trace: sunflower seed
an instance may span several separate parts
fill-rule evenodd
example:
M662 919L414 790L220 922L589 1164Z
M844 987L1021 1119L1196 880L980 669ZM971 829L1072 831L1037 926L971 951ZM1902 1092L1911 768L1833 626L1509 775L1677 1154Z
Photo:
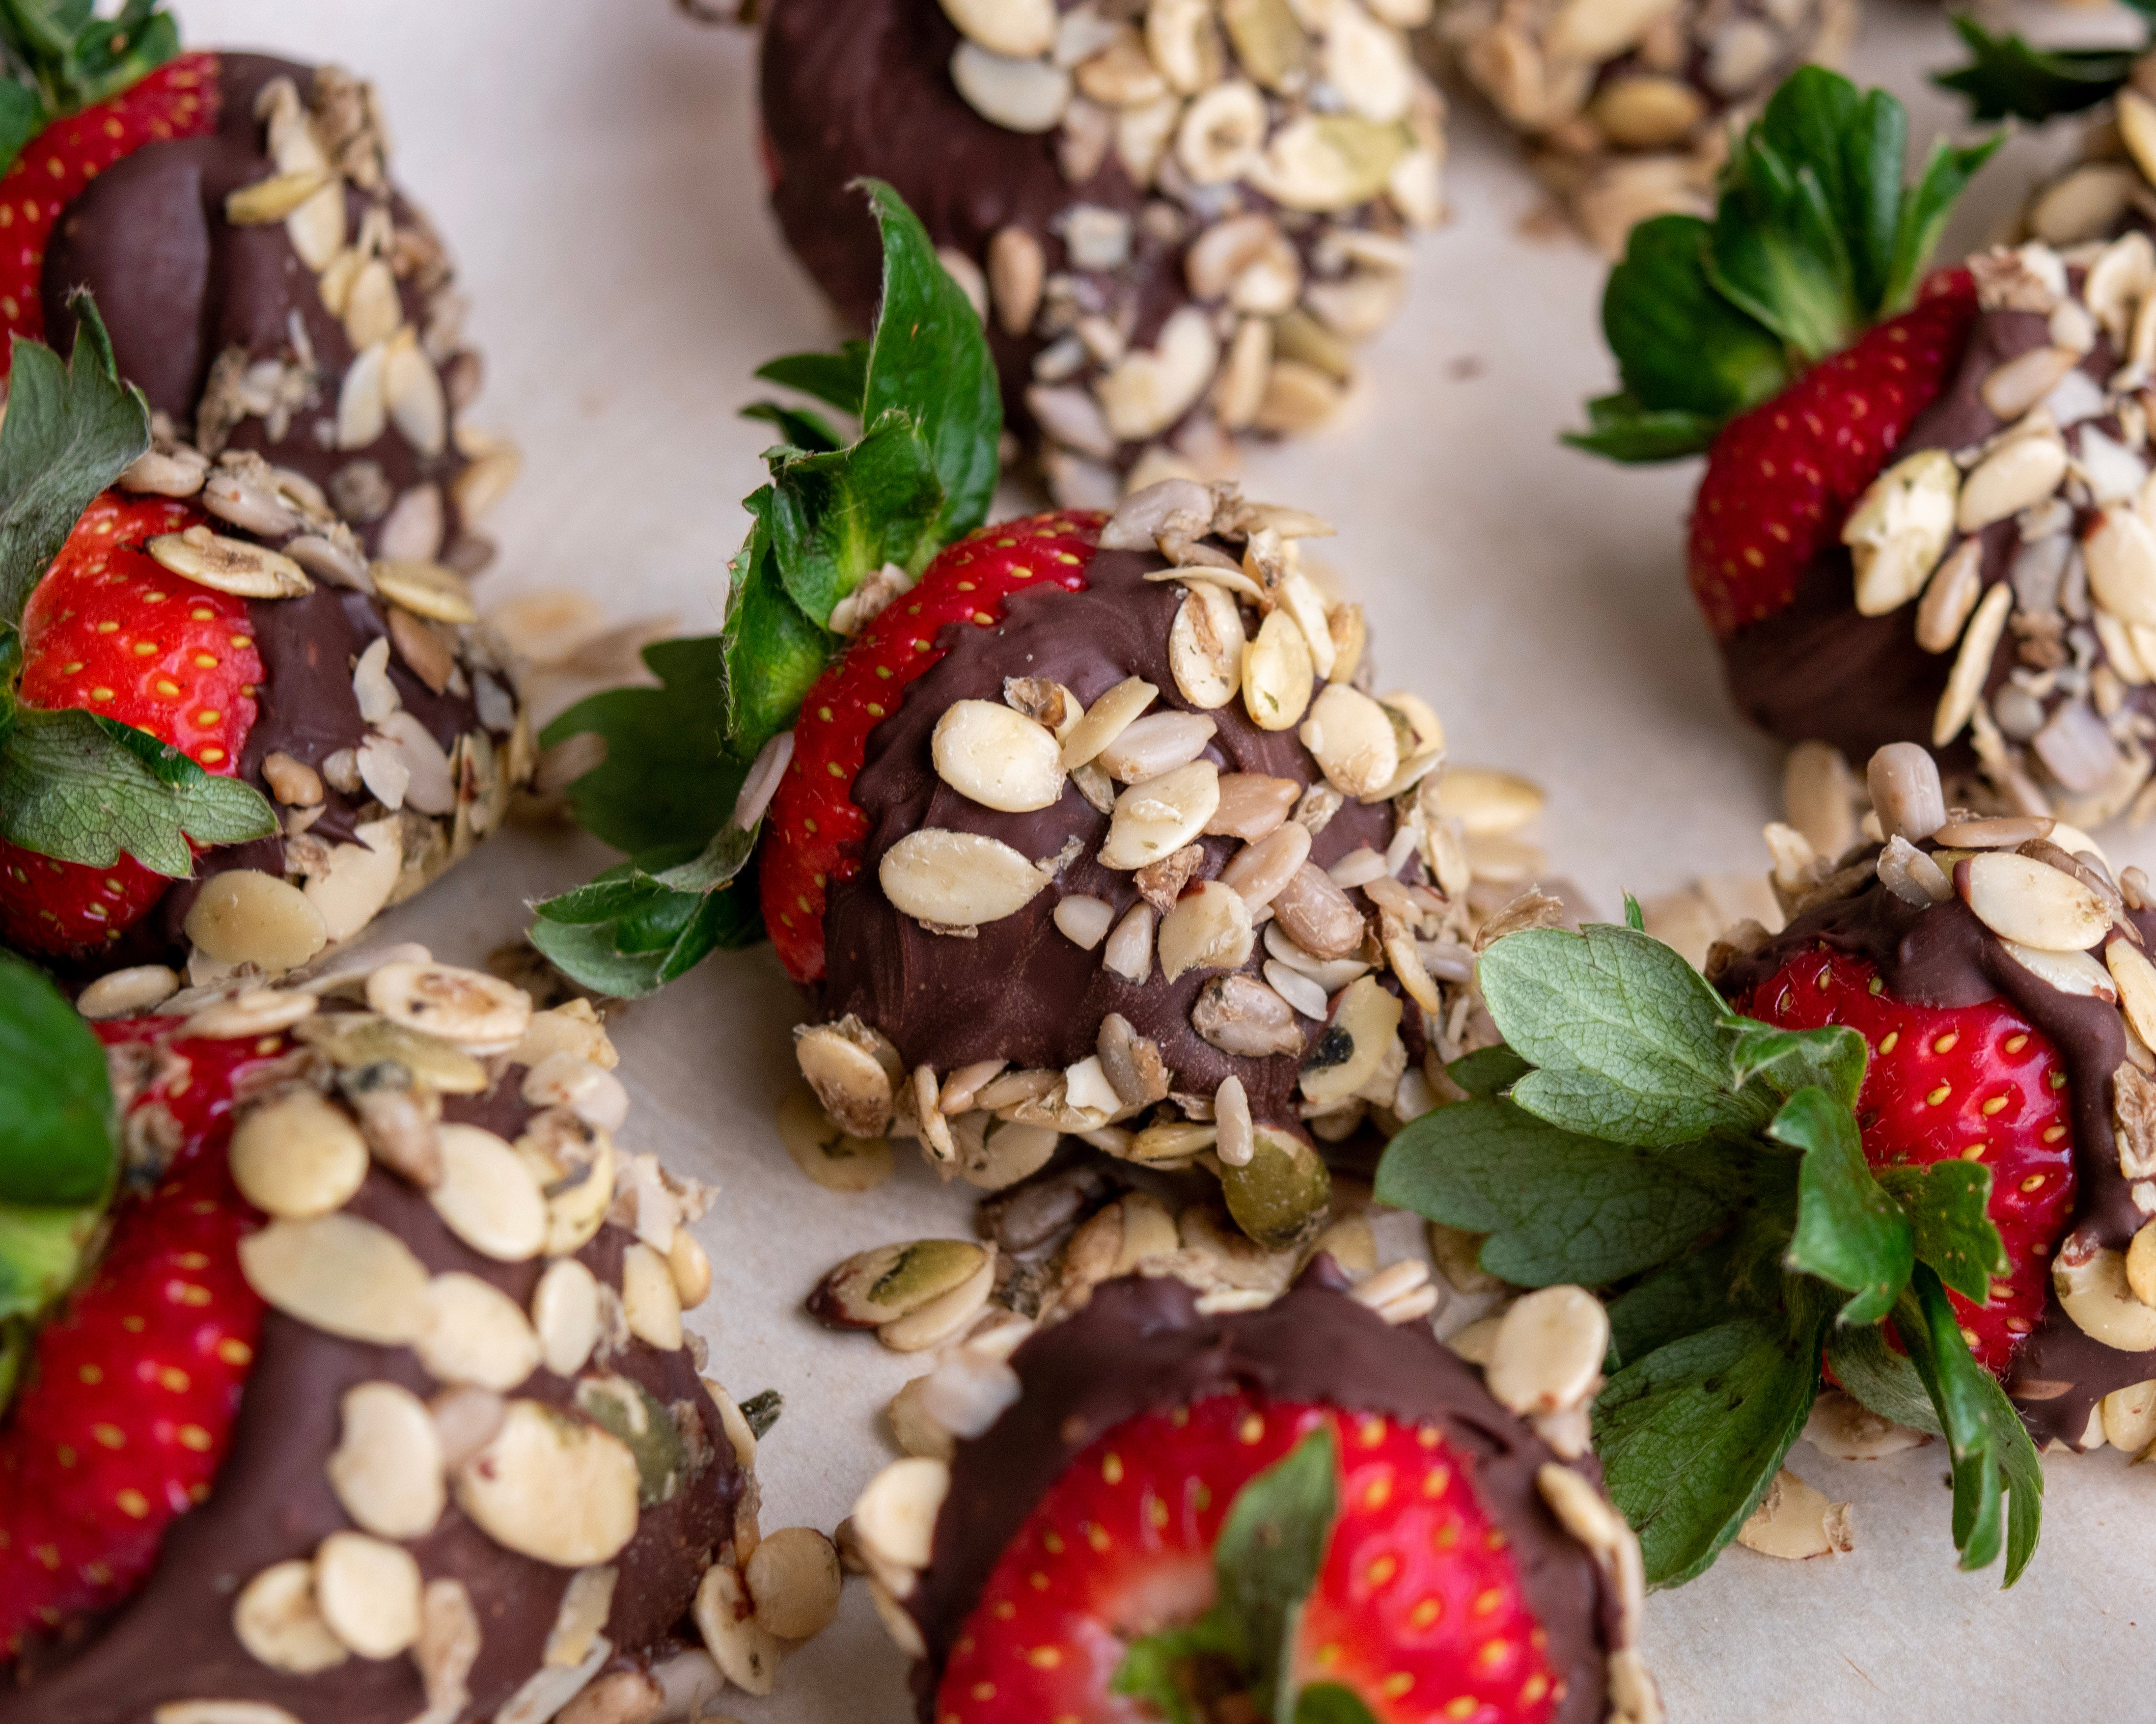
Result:
M1235 890L1218 880L1204 882L1180 899L1162 920L1158 937L1163 978L1171 982L1192 969L1237 968L1248 959L1254 942L1250 909Z
M1247 1167L1255 1153L1255 1132L1248 1100L1241 1080L1231 1075L1223 1080L1214 1097L1218 1137L1217 1152L1223 1163L1230 1167Z
M418 1639L423 1582L416 1560L400 1546L358 1532L341 1532L331 1534L319 1547L314 1565L315 1600L325 1622L339 1639L364 1659L388 1659L407 1650Z
M994 55L1027 59L1047 54L1057 40L1057 14L1052 0L942 0L942 10L965 37Z
M896 1074L901 1069L896 1051L886 1038L850 1015L830 1024L797 1028L794 1049L803 1075L825 1111L841 1129L860 1139L880 1139L891 1120Z
M639 1478L637 1460L626 1444L600 1428L532 1400L508 1402L501 1426L490 1442L459 1470L455 1485L457 1505L487 1536L512 1552L562 1568L581 1568L609 1562L627 1544L637 1528Z
M395 1235L370 1222L340 1213L300 1222L275 1221L240 1242L240 1267L250 1286L270 1305L300 1321L333 1335L384 1346L410 1345L425 1326L428 1274L417 1258Z
M1134 983L1144 983L1152 973L1154 913L1150 905L1141 902L1128 911L1107 937L1102 957L1102 967Z
M284 1220L303 1220L337 1210L357 1192L371 1165L366 1142L348 1116L311 1090L300 1090L246 1113L232 1135L230 1151L231 1172L242 1195L258 1208Z
M1491 1393L1502 1405L1524 1415L1570 1410L1584 1403L1599 1384L1609 1342L1609 1320L1599 1301L1576 1286L1553 1286L1527 1294L1507 1311L1493 1342L1486 1380Z
M2079 1330L2102 1345L2124 1352L2144 1352L2156 1347L2156 1309L2136 1297L2128 1279L2125 1253L2095 1246L2076 1234L2062 1244L2054 1260L2053 1289L2060 1302Z
M1156 686L1133 675L1103 693L1063 736L1060 759L1065 768L1073 769L1092 762L1151 706L1158 691Z
M249 1655L261 1665L295 1675L311 1675L343 1664L350 1651L325 1621L316 1601L314 1563L301 1558L277 1562L259 1572L241 1589L234 1603L232 1622L234 1635Z
M382 596L421 617L454 625L470 624L478 621L478 613L463 576L441 564L426 562L394 562L382 560L371 564L372 578Z
M1085 952L1090 952L1108 936L1108 926L1115 918L1115 909L1105 898L1089 898L1074 891L1070 896L1055 900L1055 923L1065 939Z
M1043 874L1018 851L996 839L982 835L931 828L905 834L885 853L878 865L878 881L886 898L903 914L942 926L970 927L1001 920L1024 908L1048 882Z
M1917 844L1931 837L1946 821L1944 795L1938 767L1929 752L1918 744L1907 742L1886 745L1873 754L1867 766L1867 789L1884 832Z
M301 596L314 589L305 571L290 558L263 546L215 534L199 523L178 533L157 535L147 541L145 548L160 566L199 585L235 596L261 599L275 599Z
M1228 705L1237 691L1246 640L1240 608L1232 595L1211 584L1188 586L1169 630L1168 659L1179 693L1194 706L1209 711Z
M1013 224L999 229L990 240L987 254L987 274L992 305L998 323L1007 335L1023 336L1032 326L1040 306L1045 275L1045 258L1040 241L1027 229Z
M2014 597L2010 584L1994 584L1978 606L1965 632L1934 718L1932 740L1933 747L1943 747L1955 740L1974 712L1992 668L1998 644L2003 634Z
M2052 496L2066 474L2067 455L2063 444L2054 434L2018 437L2003 444L1981 461L1964 482L1958 502L1955 523L1961 531L1971 534Z
M1283 611L1276 609L1264 619L1256 639L1246 645L1242 654L1242 681L1245 707L1254 722L1265 731L1286 731L1297 725L1310 706L1315 673L1307 642L1301 628Z
M1916 629L1918 644L1928 652L1942 653L1955 645L1982 592L1983 542L1979 538L1965 539L1932 575L1918 610Z
M2001 937L2046 952L2085 952L2102 941L2111 925L2111 910L2099 894L2071 875L2017 854L1988 852L1971 857L1953 870L1957 890L1979 919Z
M548 1241L547 1202L523 1159L501 1138L474 1126L445 1123L437 1129L443 1165L443 1180L427 1194L437 1213L461 1241L484 1255L505 1262L521 1262L538 1255Z
M1305 1034L1291 1006L1269 988L1254 977L1238 974L1218 977L1201 991L1191 1010L1191 1023L1203 1039L1229 1054L1248 1057L1300 1054L1305 1044Z
M1953 533L1961 477L1951 455L1942 450L1928 450L1899 461L1873 481L1843 527L1842 541L1851 548L1856 570L1856 606L1862 615L1883 615L1900 607L1922 590Z
M1300 948L1321 960L1342 958L1361 948L1368 931L1363 916L1341 888L1322 870L1306 861L1270 900L1275 917L1284 931Z
M939 776L962 795L976 803L1002 812L1024 813L1050 807L1061 796L1065 776L1055 737L1047 728L1001 703L963 699L947 707L932 733L932 757Z

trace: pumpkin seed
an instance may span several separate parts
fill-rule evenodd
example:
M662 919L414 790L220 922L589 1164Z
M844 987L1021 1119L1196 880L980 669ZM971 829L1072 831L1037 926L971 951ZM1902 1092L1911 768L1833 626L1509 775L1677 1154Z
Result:
M878 865L878 880L887 899L902 913L938 926L969 927L1000 920L1024 908L1047 884L1046 877L1019 852L998 840L981 834L926 828L904 835L886 851Z
M2112 924L2111 909L2101 895L2083 882L2050 865L2016 854L1989 852L1973 856L1953 870L1957 890L1979 920L2001 937L2046 952L2085 952L2102 941Z
M408 1345L418 1337L426 1321L428 1273L408 1246L385 1229L341 1212L300 1222L276 1220L243 1240L239 1248L241 1269L250 1286L268 1303L290 1316L332 1335L383 1346Z
M316 1598L314 1563L305 1559L291 1559L271 1565L255 1574L239 1592L234 1606L232 1624L235 1637L252 1657L267 1667L296 1675L311 1675L343 1664L351 1652L323 1619Z
M536 1401L510 1401L500 1428L490 1442L459 1469L455 1484L458 1506L488 1536L512 1552L562 1568L580 1568L610 1562L627 1544L637 1528L639 1477L636 1458L621 1440L598 1427Z

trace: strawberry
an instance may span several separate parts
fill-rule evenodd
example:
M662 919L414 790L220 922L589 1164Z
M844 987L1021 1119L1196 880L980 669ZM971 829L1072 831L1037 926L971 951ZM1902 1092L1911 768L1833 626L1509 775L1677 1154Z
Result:
M1085 590L1085 570L1096 551L1102 516L1065 511L984 527L937 556L916 586L889 603L808 689L795 725L793 758L770 804L760 868L765 926L789 974L806 985L824 972L823 918L827 880L852 879L868 832L866 818L850 799L850 787L863 762L869 733L897 706L906 687L942 658L936 637L952 623L994 627L1010 594L1045 581L1072 592Z
M1846 515L1943 385L1965 347L1977 305L1965 271L1922 280L1923 264L1955 198L1998 141L1958 151L1938 146L1915 187L1860 185L1847 162L1903 159L1907 121L1898 102L1813 66L1793 73L1732 150L1714 218L1662 215L1637 225L1605 290L1602 323L1620 369L1622 391L1589 403L1590 429L1566 440L1621 462L1654 462L1703 452L1708 458L1691 525L1687 564L1691 587L1716 636L1722 639L1785 608L1819 553L1834 546ZM1897 206L1886 223L1876 204L1882 194Z
M22 628L23 664L17 695L23 705L49 710L81 709L127 724L185 753L209 773L236 777L264 674L246 600L178 579L141 548L152 536L182 531L204 519L192 506L165 500L105 493L85 511L26 607ZM106 870L57 861L0 841L0 937L23 948L49 953L76 952L108 943L146 915L172 883L123 854Z
M1471 1718L1490 1724L1549 1719L1563 1698L1506 1540L1478 1502L1472 1475L1436 1429L1305 1403L1264 1402L1233 1392L1127 1421L1084 1450L1044 1496L998 1561L947 1662L935 1706L940 1724L1132 1724L1158 1716L1150 1704L1111 1687L1132 1641L1197 1620L1214 1602L1214 1551L1237 1493L1313 1433L1330 1426L1337 1439L1339 1512L1282 1674L1284 1689L1335 1683L1354 1693L1378 1724Z
M1857 1106L1866 1157L1871 1167L1924 1166L1955 1157L1983 1163L1993 1176L1989 1213L2000 1232L2011 1266L1982 1306L1949 1291L1970 1349L1979 1362L2003 1378L2016 1349L2044 1317L2053 1247L2067 1227L2075 1190L2074 1142L2067 1076L2054 1044L2001 999L1951 1009L1911 1003L1889 993L1868 960L1817 948L1794 957L1735 1005L1749 1017L1790 1029L1844 1024L1861 1033L1871 1053Z
M24 146L0 179L0 327L8 336L41 341L45 335L41 280L49 235L67 206L99 174L149 142L204 135L214 128L219 104L215 54L192 52L173 59L108 98L54 120ZM1 375L10 355L0 358Z
M1730 421L1716 434L1698 490L1689 533L1687 570L1691 592L1718 639L1789 605L1804 574L1820 552L1834 546L1850 509L1882 469L1915 419L1937 398L1961 356L1977 311L1974 283L1965 270L1935 277L1922 304L1866 333L1847 349L1810 368L1774 398Z
M239 1041L179 1040L162 1049L158 1076L131 1104L132 1114L154 1109L170 1117L176 1147L157 1187L120 1203L94 1276L39 1333L24 1385L0 1434L0 1660L13 1655L24 1635L57 1624L65 1615L118 1603L154 1565L167 1527L205 1496L222 1464L253 1357L263 1306L239 1273L237 1244L260 1220L234 1190L224 1150L235 1089L286 1046L280 1035ZM108 1044L170 1031L172 1020L140 1019L100 1030Z

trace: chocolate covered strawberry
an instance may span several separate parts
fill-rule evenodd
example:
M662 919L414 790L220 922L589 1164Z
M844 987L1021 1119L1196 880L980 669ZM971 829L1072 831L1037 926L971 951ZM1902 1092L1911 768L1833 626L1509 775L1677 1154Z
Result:
M391 898L416 890L497 824L531 756L516 688L454 572L428 561L370 561L310 481L252 453L228 452L213 469L158 448L141 393L116 377L103 325L86 294L72 301L84 328L69 365L35 342L18 342L10 384L11 428L0 433L0 483L29 501L0 565L0 939L89 978L118 967L180 987L167 961L185 959L195 981L238 969L275 975L357 934Z
M914 1657L921 1717L971 1724L1287 1716L1410 1724L1470 1716L1517 1724L1660 1718L1660 1703L1632 1646L1640 1605L1636 1548L1586 1471L1563 1462L1424 1331L1386 1326L1322 1266L1264 1311L1204 1316L1192 1291L1171 1280L1110 1281L1079 1316L1032 1335L1002 1364L983 1356L969 1368L997 1380L998 1414L963 1434L950 1459L899 1461L864 1491L850 1525L887 1624Z
M1428 1104L1424 1049L1460 1042L1473 1003L1457 990L1475 930L1511 891L1471 892L1476 844L1531 817L1540 793L1515 780L1476 805L1474 840L1440 784L1443 727L1414 695L1372 695L1363 613L1322 590L1300 552L1324 522L1188 480L1163 480L1106 516L1073 511L982 527L996 475L998 407L980 323L896 195L875 187L889 271L873 344L779 361L763 372L853 413L866 428L850 444L815 413L767 403L751 410L783 431L734 578L725 634L652 649L664 689L609 692L565 714L545 740L603 736L606 763L570 787L583 823L634 859L590 886L542 905L534 942L584 984L618 993L648 992L721 945L753 939L760 923L818 1004L796 1047L818 1105L847 1134L915 1134L937 1168L998 1189L1040 1168L1065 1132L1137 1160L1218 1165L1238 1223L1282 1249L1320 1225L1328 1178L1313 1144ZM1515 846L1512 878L1537 865Z
M892 183L979 305L1010 420L1059 506L1101 507L1170 473L1223 478L1236 469L1242 438L1306 433L1337 414L1359 368L1358 348L1398 314L1408 292L1411 233L1442 219L1443 100L1415 59L1410 35L1432 15L1431 0L1224 18L1172 0L1136 0L1116 13L1063 19L1054 4L938 5L936 0L780 0L764 9L759 95L773 212L789 245L849 326L866 331L876 317L880 259L851 189L866 175Z
M127 1724L149 1712L255 1711L346 1724L497 1715L535 1692L609 1716L701 1707L729 1676L767 1686L778 1654L757 1607L793 1639L815 1632L836 1606L836 1563L822 1545L828 1586L804 1582L805 1528L773 1535L791 1558L743 1568L756 1542L752 1425L698 1371L682 1316L709 1294L713 1271L690 1231L709 1194L611 1145L623 1105L611 1042L587 1006L539 1013L517 988L401 947L314 976L306 988L198 988L162 1016L115 1018L90 1032L34 971L0 958L0 1720ZM634 1191L634 1234L610 1221L619 1193Z

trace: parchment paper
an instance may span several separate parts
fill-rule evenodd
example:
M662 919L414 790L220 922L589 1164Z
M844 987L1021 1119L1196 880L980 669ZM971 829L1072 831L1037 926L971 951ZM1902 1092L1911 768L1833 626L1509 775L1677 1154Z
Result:
M580 585L621 617L666 610L695 630L713 627L767 430L735 418L757 362L829 338L825 313L765 214L755 146L753 44L737 33L695 28L661 0L181 0L189 41L336 59L378 81L388 104L403 182L436 217L461 265L490 377L474 419L514 434L528 456L521 485L488 525L505 550L481 596ZM1323 439L1255 456L1248 492L1316 509L1342 529L1326 550L1369 607L1380 671L1431 699L1449 726L1454 758L1527 771L1553 794L1537 836L1604 910L1707 873L1763 867L1758 828L1778 812L1779 754L1728 715L1714 655L1681 579L1682 521L1692 470L1623 469L1563 451L1553 437L1610 377L1594 321L1604 266L1574 242L1522 235L1538 197L1502 137L1467 100L1455 100L1451 225L1422 242L1409 306L1368 355L1383 387ZM1795 1470L1857 1511L1852 1554L1794 1565L1732 1548L1703 1580L1651 1601L1647 1646L1679 1724L1778 1721L2150 1719L2147 1614L2156 1619L2156 1478L2130 1475L2116 1453L2051 1462L2044 1547L2015 1591L1953 1570L1943 1455L1935 1447L1872 1464L1834 1464L1800 1444ZM711 1342L712 1371L738 1396L776 1385L787 1409L761 1450L765 1526L835 1524L888 1449L880 1407L921 1364L810 1324L798 1302L827 1265L874 1243L969 1230L970 1188L941 1188L908 1154L883 1190L850 1198L813 1188L788 1161L772 1123L799 1003L767 950L722 957L614 1022L635 1106L624 1139L725 1188L701 1233L716 1267L716 1293L692 1321ZM470 962L519 932L525 900L582 880L610 859L588 840L516 832L380 927ZM726 1709L752 1724L901 1724L901 1666L856 1585L837 1624L787 1662L772 1697L727 1696ZM1919 1L1878 0L1858 52L1857 69L1910 101L1918 141L1953 118L1921 74L1956 57L1941 12ZM2064 132L2016 140L1955 231L1974 244L2070 141ZM2117 17L2033 12L2047 33L2133 38ZM2156 839L2108 834L2115 859L2156 859Z

